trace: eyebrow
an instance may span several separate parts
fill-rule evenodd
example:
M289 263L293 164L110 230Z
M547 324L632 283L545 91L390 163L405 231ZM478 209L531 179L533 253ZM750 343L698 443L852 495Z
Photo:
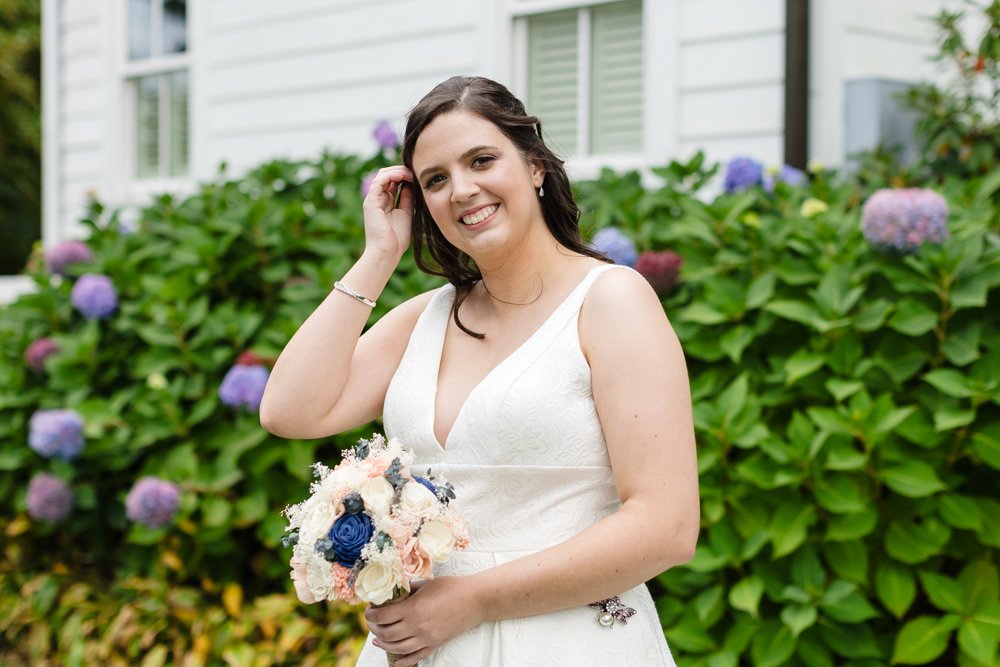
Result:
M460 161L463 161L476 153L485 150L499 151L499 148L495 146L483 145L478 145L464 152L459 158ZM434 166L428 167L421 171L418 177L419 180L423 180L425 176L432 172L439 170L441 167L435 164Z

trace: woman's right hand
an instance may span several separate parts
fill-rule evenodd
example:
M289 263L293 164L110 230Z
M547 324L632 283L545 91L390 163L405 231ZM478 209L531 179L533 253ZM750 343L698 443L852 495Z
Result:
M413 192L414 180L412 172L404 166L398 165L380 169L376 174L365 197L363 204L365 233L366 237L366 252L374 252L380 255L394 258L397 262L410 245L414 198ZM398 193L398 206L395 204Z

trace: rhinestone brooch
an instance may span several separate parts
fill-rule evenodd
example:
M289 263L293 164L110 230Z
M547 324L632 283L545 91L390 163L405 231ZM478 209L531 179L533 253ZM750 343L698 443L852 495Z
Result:
M590 607L601 610L596 619L600 625L607 628L613 627L616 620L620 621L624 624L627 624L627 619L636 614L636 610L623 604L619 596L615 596L589 605Z

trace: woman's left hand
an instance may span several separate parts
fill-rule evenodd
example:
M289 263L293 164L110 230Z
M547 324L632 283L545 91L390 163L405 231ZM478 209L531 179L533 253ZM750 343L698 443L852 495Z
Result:
M387 651L404 656L396 663L397 667L411 667L426 658L448 641L481 622L479 618L480 610L471 594L470 587L463 584L462 577L446 576L428 580L411 582L411 596L400 602L380 607L369 607L365 613L369 628L376 638L375 645Z

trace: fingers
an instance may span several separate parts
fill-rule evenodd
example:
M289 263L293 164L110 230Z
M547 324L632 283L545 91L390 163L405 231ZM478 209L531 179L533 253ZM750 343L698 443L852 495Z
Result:
M412 172L404 166L397 165L380 169L376 174L369 188L365 203L387 210L391 209L398 189L401 183L407 182L412 183L414 179ZM404 191L409 189L404 187Z
M412 212L414 207L414 197L412 181L411 184L404 187L404 184L400 183L401 190L399 197L397 208L401 209L408 212Z

